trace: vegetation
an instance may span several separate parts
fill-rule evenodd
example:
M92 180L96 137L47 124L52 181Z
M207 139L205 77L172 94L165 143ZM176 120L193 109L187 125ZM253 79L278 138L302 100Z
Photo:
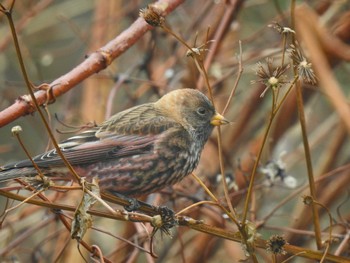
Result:
M1 186L0 262L41 262L237 262L241 260L252 262L350 262L349 231L349 199L350 171L349 138L350 131L349 82L349 48L350 34L349 3L345 1L264 1L250 0L206 1L160 0L149 5L147 1L51 1L13 1L1 2L0 29L3 37L0 41L0 164L23 159L57 146L59 141L103 121L114 113L135 105L155 100L171 90L181 88L196 88L206 93L220 113L233 123L216 130L204 149L199 167L180 183L144 198L137 212L128 212L122 208L129 204L129 200L98 191L98 182L88 183L72 170L72 178L43 178L39 185L22 178Z

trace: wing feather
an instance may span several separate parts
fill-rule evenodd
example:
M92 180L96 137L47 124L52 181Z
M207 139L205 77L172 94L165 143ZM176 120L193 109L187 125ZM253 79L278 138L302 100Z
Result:
M119 136L117 135L107 139L84 143L73 147L66 148L62 147L61 150L69 162L73 165L81 165L88 164L109 159L115 159L130 156L137 155L144 152L151 151L153 148L154 143L157 139L157 135L140 136L134 135L123 135ZM55 149L32 158L39 167L55 167L65 165ZM13 168L14 167L18 168L32 166L31 160L25 160L12 165L11 164L3 167L5 169Z
M60 144L60 148L69 162L73 165L81 165L88 164L114 158L116 159L128 156L140 155L139 154L152 151L155 143L160 136L162 132L170 128L180 126L175 121L166 117L154 108L154 103L148 103L128 109L115 115L100 125L67 139ZM65 165L55 149L36 156L33 159L39 167L56 167ZM15 168L32 167L31 160L24 160L19 162L10 164L2 167L3 170Z

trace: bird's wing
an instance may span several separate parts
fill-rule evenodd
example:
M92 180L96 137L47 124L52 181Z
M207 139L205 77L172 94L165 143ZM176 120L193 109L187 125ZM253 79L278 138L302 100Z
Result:
M117 134L158 134L172 127L180 126L180 124L176 122L172 119L166 116L161 112L155 108L153 103L149 103L147 104L143 104L129 109L119 113L113 116L108 120L101 124L97 133L97 137L103 138Z
M115 115L100 125L70 138L64 141L60 144L60 148L69 162L73 165L82 165L102 161L107 159L138 155L143 153L152 151L155 143L164 130L180 125L166 117L154 107L154 103L149 103L134 107L121 112ZM47 152L34 157L33 159L39 167L47 167L62 166L64 164L56 149ZM1 168L4 169L27 167L33 166L30 160L25 160L19 162L7 165Z
M152 151L155 143L163 131L178 125L173 121L163 116L152 107L152 104L143 104L119 113L115 115L101 125L81 133L66 140L60 144L60 148L67 159L72 165L82 165L114 158L115 159L129 156L133 156ZM39 167L55 167L64 165L64 164L56 149L54 149L34 157L33 160ZM19 162L10 164L2 167L3 170L15 168L29 167L33 166L30 160L24 160Z
M63 144L60 148L67 160L73 165L82 165L106 160L114 158L121 158L127 156L139 155L139 154L152 151L154 143L160 135L114 135L116 136L111 136L105 139L101 139L96 137L94 141L90 137L90 141L72 146L68 144ZM40 168L49 167L55 167L64 165L63 161L55 148L45 153L36 156L32 159ZM19 162L7 165L1 168L5 169L27 167L32 166L31 160L24 160Z

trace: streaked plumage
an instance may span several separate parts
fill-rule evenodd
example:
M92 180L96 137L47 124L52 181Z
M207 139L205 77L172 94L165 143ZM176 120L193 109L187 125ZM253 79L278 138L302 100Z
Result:
M190 89L183 89L170 92L154 103L148 103L130 108L113 116L99 126L72 137L61 143L60 147L66 157L80 176L90 179L98 175L100 189L129 196L138 196L156 191L166 186L174 184L193 171L198 164L201 152L212 131L214 126L228 123L221 115L216 113L209 99L198 91ZM69 173L55 149L32 158L46 176L69 176ZM21 177L35 176L37 173L29 159L12 164L6 165L0 168L0 182Z

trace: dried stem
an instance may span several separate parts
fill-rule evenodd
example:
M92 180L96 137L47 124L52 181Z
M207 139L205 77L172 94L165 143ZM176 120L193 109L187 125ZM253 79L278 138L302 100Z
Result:
M309 185L310 189L310 193L313 199L317 200L313 171L310 148L308 141L308 137L306 129L306 122L305 117L301 82L297 80L296 85L297 106L299 114L299 120L301 128L302 134L303 143L308 174ZM315 233L317 248L321 249L322 245L320 225L318 210L315 204L312 204L313 218ZM295 0L291 0L291 21L292 29L295 29ZM292 41L295 46L297 45L295 38L292 35ZM296 69L294 66L294 74L297 75Z

